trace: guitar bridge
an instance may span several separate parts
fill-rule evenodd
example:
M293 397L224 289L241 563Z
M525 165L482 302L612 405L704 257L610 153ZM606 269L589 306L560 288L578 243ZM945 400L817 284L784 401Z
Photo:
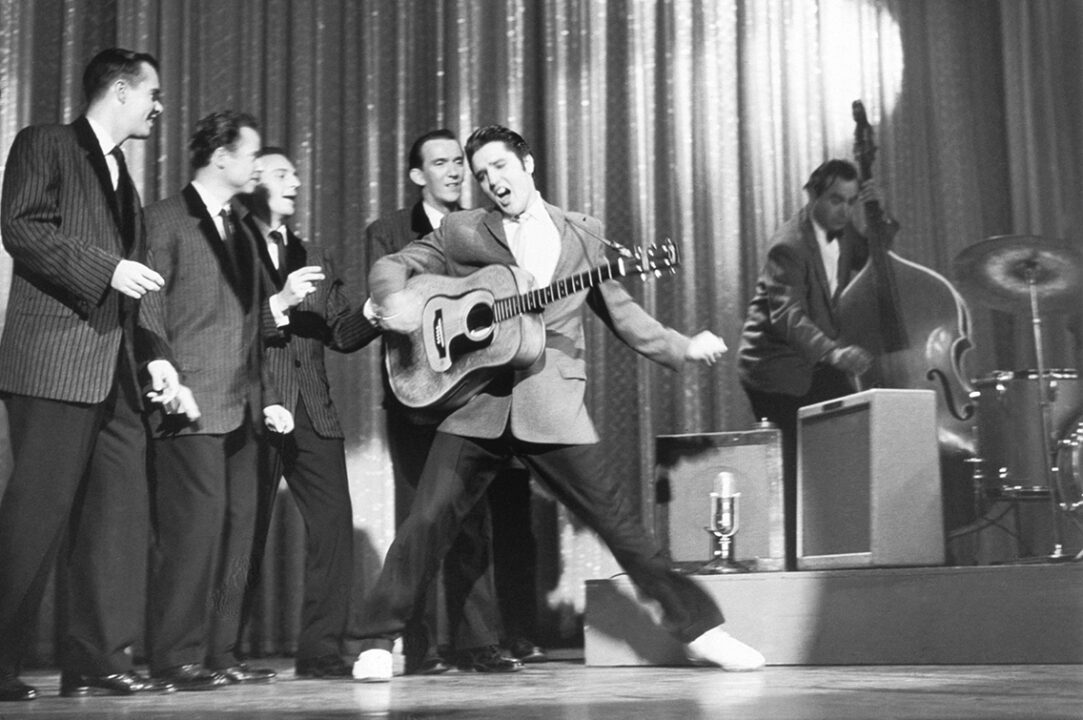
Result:
M441 360L446 360L448 353L444 332L443 312L442 309L437 309L433 315L433 323L432 327L433 337L433 343L438 355Z

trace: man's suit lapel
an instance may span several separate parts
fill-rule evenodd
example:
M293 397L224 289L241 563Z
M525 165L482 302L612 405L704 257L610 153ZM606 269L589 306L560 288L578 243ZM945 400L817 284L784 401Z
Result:
M251 213L249 213L244 218L243 222L256 240L257 253L262 267L272 281L276 289L282 289L284 275L280 274L271 257L269 247Z
M182 195L190 215L198 220L198 229L203 239L215 258L222 274L240 301L245 302L245 295L239 281L237 269L234 265L234 260L227 251L214 221L211 217L202 199L193 186L189 184L182 191Z
M587 252L582 240L582 236L574 222L567 217L561 209L546 203L545 206L558 232L561 242L561 252L553 274L553 280L561 279L584 269L582 265L582 257Z
M811 219L803 210L800 225L801 240L811 260L812 270L816 280L817 290L821 295L825 307L833 312L833 301L823 261Z
M422 201L419 201L413 206L410 217L410 232L414 240L418 239L430 233L434 230L429 219L427 214L424 209Z
M511 252L509 242L504 229L503 222L503 214L497 210L492 210L485 215L483 221L483 225L492 238L507 254L514 261L514 257Z
M120 209L117 200L116 194L112 186L112 182L107 163L102 153L98 140L85 116L81 116L72 123L78 144L85 153L88 161L93 169L100 189L104 196L113 214L114 220L119 230L121 224Z
M285 275L307 265L307 250L301 238L295 234L292 230L287 230L286 245L286 258Z

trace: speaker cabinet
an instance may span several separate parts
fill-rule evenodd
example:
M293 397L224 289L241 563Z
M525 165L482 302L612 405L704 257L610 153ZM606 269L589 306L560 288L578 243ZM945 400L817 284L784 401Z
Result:
M735 474L734 492L738 493L738 529L733 542L737 559L754 571L783 571L785 564L782 488L781 438L779 430L773 428L748 431L656 436L656 440L655 521L657 536L679 566L692 570L709 561L713 556L714 538L705 530L710 522L710 493L715 490L715 479L720 471L729 471Z
M798 410L797 545L799 570L877 566L935 565L945 562L944 535L934 390L873 389Z

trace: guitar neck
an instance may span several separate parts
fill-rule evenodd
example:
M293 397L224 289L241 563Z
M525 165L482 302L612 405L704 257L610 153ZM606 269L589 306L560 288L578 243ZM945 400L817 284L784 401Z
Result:
M525 313L541 311L546 305L583 290L587 290L607 280L624 277L628 272L623 259L617 259L578 274L553 281L548 286L518 295L500 299L495 302L495 320L499 322Z

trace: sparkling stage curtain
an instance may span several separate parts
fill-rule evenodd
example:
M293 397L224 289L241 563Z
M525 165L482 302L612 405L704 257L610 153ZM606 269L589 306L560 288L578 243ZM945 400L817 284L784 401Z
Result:
M92 52L113 44L150 51L161 60L165 113L152 139L125 150L145 203L176 192L188 178L186 139L195 120L216 108L235 107L260 116L265 141L291 149L304 183L295 224L301 234L330 247L357 296L364 296L364 225L416 197L406 180L405 151L413 136L443 125L465 137L474 127L498 121L520 130L536 150L538 183L548 201L603 218L610 239L633 247L672 237L683 257L676 276L626 284L651 312L684 332L711 328L736 349L745 306L774 228L805 202L800 188L812 168L828 156L849 156L853 126L849 104L863 98L881 146L876 167L890 209L905 227L895 246L900 254L950 276L952 260L963 248L989 235L1032 231L1070 238L1080 225L1079 58L1080 11L1078 2L991 0L287 0L0 0L0 162L18 129L29 123L71 120L80 110L79 75ZM646 526L653 521L653 440L656 434L746 429L753 421L731 363L670 374L639 359L590 319L590 406L609 450L612 470L641 489ZM393 496L379 400L379 357L375 348L327 360L347 437L361 585L371 580L393 535ZM573 636L582 607L582 580L617 572L613 559L573 521L540 496L535 518L543 543L541 577L543 620L552 635ZM270 573L251 642L258 652L288 651L295 636L303 528L283 489L268 550ZM971 374L1027 363L1019 335L972 303L976 321ZM2 258L0 292L6 293L11 261ZM467 184L465 205L481 203L477 187ZM46 628L40 654L52 648Z

